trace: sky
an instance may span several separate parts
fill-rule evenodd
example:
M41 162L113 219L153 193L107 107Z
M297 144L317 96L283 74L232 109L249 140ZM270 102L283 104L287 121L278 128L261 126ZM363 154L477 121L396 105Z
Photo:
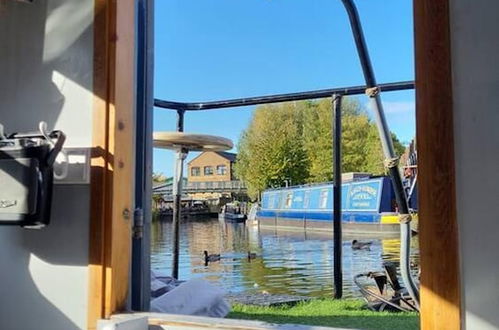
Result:
M195 102L304 91L329 88L365 85L346 13L340 0L155 0L155 39L154 98L167 100ZM378 84L414 79L412 0L355 0L359 13ZM232 139L235 146L242 132L250 122L254 106L231 109L187 112L185 116L185 132L217 135ZM415 134L414 91L397 92L382 93L386 117L390 128L404 142L410 141ZM176 127L176 111L154 108L154 131L174 131ZM154 149L153 170L171 177L173 166L173 151ZM362 95L358 101L367 107L368 99ZM198 153L191 153L187 160L193 159Z

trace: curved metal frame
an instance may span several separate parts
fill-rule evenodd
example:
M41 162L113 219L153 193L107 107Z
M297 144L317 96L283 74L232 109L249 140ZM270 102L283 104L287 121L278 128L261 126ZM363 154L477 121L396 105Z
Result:
M419 310L419 290L410 273L410 248L411 230L410 226L411 218L407 201L407 197L403 187L401 176L398 167L398 158L394 150L392 138L387 124L379 91L374 74L357 10L352 0L341 0L348 14L358 53L367 86L366 93L370 97L370 101L375 117L385 157L388 164L390 174L395 192L396 200L399 208L399 212L401 243L400 254L401 274L410 295Z

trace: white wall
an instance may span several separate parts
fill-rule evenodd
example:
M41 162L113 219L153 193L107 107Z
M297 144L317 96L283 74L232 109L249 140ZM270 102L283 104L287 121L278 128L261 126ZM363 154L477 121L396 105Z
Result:
M457 205L461 252L461 274L464 315L465 329L499 329L499 214L497 208L499 201L499 15L499 0L451 0L451 35L454 111L455 149L457 185Z
M36 130L39 121L46 121L49 127L63 130L68 136L66 146L87 147L91 145L92 121L93 32L92 28L94 0L37 0L32 4L9 1L0 1L0 122L5 125L7 132ZM0 227L0 259L2 263L0 274L0 329L62 329L66 330L86 328L88 289L89 185L56 185L54 191L51 225L43 230L27 230L15 227Z

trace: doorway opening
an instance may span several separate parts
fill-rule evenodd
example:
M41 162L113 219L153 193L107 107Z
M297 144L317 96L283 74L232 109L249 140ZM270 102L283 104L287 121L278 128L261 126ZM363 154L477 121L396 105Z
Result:
M336 105L337 120L334 132L341 132L341 113L339 100L346 96L366 94L370 100L375 113L373 121L377 123L378 130L381 135L381 143L385 153L386 164L393 184L394 198L397 202L397 212L405 216L401 226L406 228L400 243L404 260L401 264L401 271L405 286L408 290L408 295L413 297L413 306L417 308L419 298L418 297L417 288L411 274L409 260L411 232L407 224L410 220L406 192L403 188L397 161L393 148L392 137L388 128L379 97L380 92L400 91L413 89L415 84L411 81L405 81L383 84L377 84L374 75L366 45L360 25L357 12L351 1L343 1L349 15L353 33L365 80L365 85L327 89L315 90L307 92L276 94L263 96L204 102L183 102L155 99L154 106L176 111L177 131L182 132L184 128L184 116L198 111L285 102L295 102L303 100L313 100L325 97L332 97L334 101L331 107L332 114ZM335 283L333 293L339 299L342 295L343 286L342 279L342 257L343 253L341 212L342 207L335 207L335 212L332 216L333 232L334 244L326 248L330 254L334 256L333 278ZM336 197L333 205L342 205L341 189L336 189L332 195ZM334 187L341 187L342 182L341 175L334 175ZM172 249L175 250L174 244L180 241L180 232L171 239ZM336 161L334 168L341 169L341 158L334 157ZM206 174L206 166L199 171L206 175L213 175L210 171ZM180 258L183 253L172 255L171 259ZM243 235L236 230L230 234L234 236ZM198 173L194 166L188 174ZM266 240L260 234L256 240ZM291 178L285 178L286 186ZM341 147L331 148L338 152ZM175 179L171 185L174 192ZM171 215L175 220L175 209ZM326 197L324 205L325 208L328 202ZM183 194L179 193L180 203ZM181 176L177 181L182 183ZM341 153L337 152L338 157L341 157ZM281 201L285 204L286 198ZM181 209L177 207L178 214ZM258 200L263 201L262 196ZM160 232L165 229L161 227ZM255 282L257 286L262 285ZM329 165L333 167L333 162Z

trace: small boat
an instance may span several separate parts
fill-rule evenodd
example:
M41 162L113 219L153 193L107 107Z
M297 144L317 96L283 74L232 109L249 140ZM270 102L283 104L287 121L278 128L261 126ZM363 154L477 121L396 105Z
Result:
M182 219L195 220L210 219L211 215L209 208L206 204L206 202L201 200L187 200L182 202L182 206L181 215ZM171 221L173 218L173 201L164 201L162 208L159 209L159 220Z
M219 220L223 220L227 222L235 222L237 223L244 222L247 218L246 214L242 213L240 207L238 203L228 203L222 207L221 211L219 214Z

